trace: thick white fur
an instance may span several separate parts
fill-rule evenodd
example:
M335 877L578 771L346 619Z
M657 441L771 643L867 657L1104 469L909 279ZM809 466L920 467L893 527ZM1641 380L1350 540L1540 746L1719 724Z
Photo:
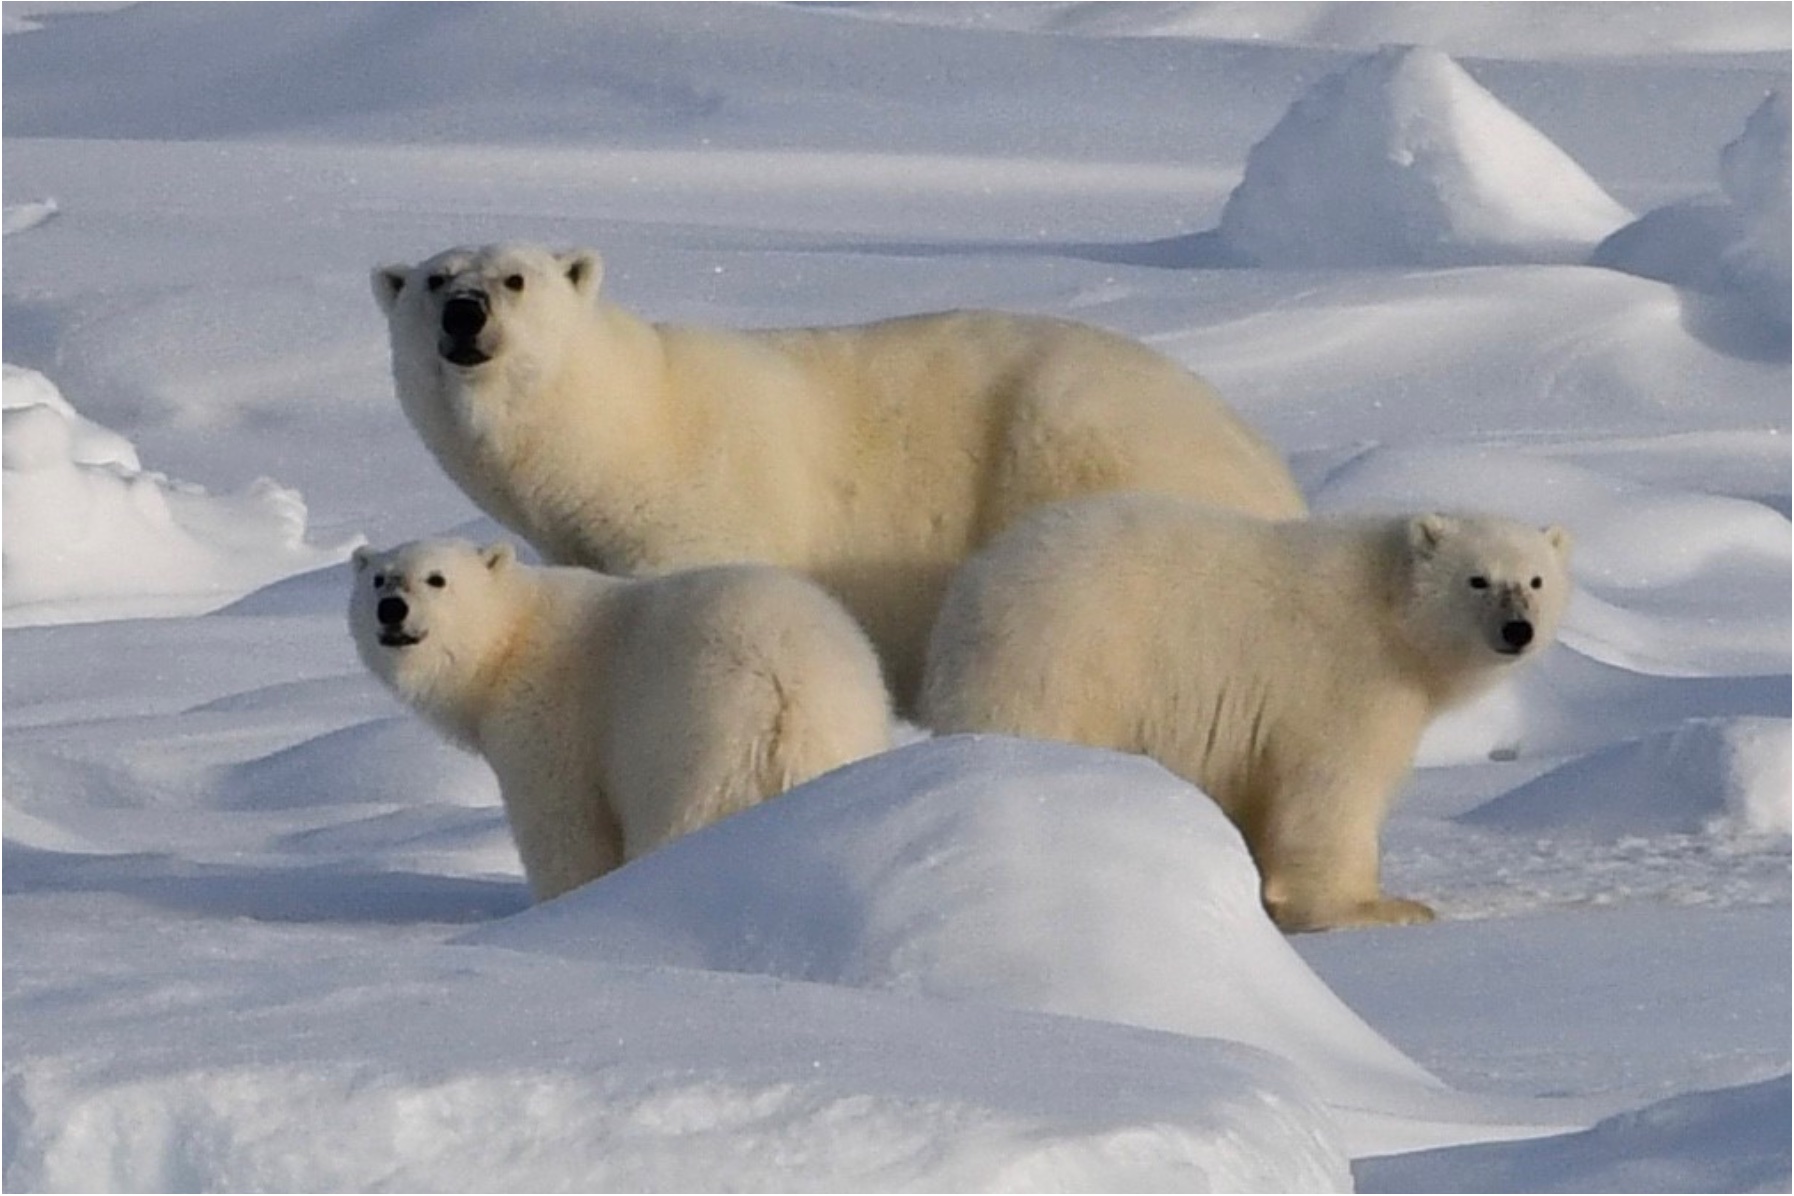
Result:
M890 711L874 652L854 622L824 591L800 576L765 566L721 566L630 581L575 568L534 568L518 562L509 544L484 548L443 539L356 554L349 620L359 654L372 673L452 740L484 755L498 777L508 818L534 897L546 901L678 836L889 745ZM378 604L394 596L405 603L402 624L382 625ZM388 629L419 641L401 646L381 642Z
M1378 835L1425 727L1438 712L1496 681L1551 642L1569 593L1567 533L1488 518L1446 516L1265 522L1158 495L1106 495L1052 506L1026 517L971 560L951 584L932 640L921 701L921 720L938 732L994 731L1145 753L1206 790L1240 827L1259 865L1267 909L1285 930L1428 920L1431 910L1381 891ZM1529 622L1533 638L1518 655L1504 655L1503 626Z
M1268 517L1301 517L1305 504L1282 459L1193 374L1136 342L1092 327L1051 319L971 311L912 317L859 326L743 332L652 324L601 298L598 255L504 245L448 250L414 267L387 267L373 272L374 293L389 318L394 376L402 408L442 466L482 509L531 542L548 560L630 575L717 561L755 560L796 568L827 586L866 627L903 702L913 697L929 628L948 575L964 556L1021 512L1047 501L1114 488L1175 493ZM442 357L441 310L448 297L473 292L486 296L492 312L480 346L489 361L460 367Z

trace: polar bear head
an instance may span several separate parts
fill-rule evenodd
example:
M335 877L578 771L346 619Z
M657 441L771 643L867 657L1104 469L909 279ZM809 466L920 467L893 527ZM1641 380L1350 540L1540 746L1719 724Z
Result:
M461 739L470 738L465 716L477 703L484 666L511 641L519 611L513 578L518 571L514 547L503 542L483 548L461 540L425 540L382 551L359 547L353 555L353 586L349 607L349 626L361 661L402 699Z
M597 294L602 273L600 257L589 249L557 253L534 245L504 244L448 249L415 266L388 265L372 272L373 293L389 321L396 369L431 364L456 376L476 375L498 361L524 362L547 373L580 317L589 310Z
M1428 514L1411 518L1405 527L1409 564L1404 625L1408 637L1439 673L1432 679L1446 691L1538 653L1554 639L1571 590L1567 565L1571 537L1560 526L1539 529L1501 518Z

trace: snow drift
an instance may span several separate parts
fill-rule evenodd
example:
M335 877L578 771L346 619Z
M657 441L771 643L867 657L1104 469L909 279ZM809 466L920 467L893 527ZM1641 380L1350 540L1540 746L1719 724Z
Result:
M1787 1134L1791 1111L1789 1076L1674 1097L1606 1119L1588 1130L1517 1149L1473 1145L1365 1164L1359 1173L1361 1191L1433 1193L1464 1192L1769 1192L1786 1188L1789 1169Z
M1353 1156L1414 1148L1436 1141L1525 1136L1578 1117L1547 1102L1502 1109L1451 1092L1372 1031L1313 975L1261 910L1256 870L1237 831L1204 794L1142 757L999 737L957 736L911 745L836 772L647 856L606 878L514 918L466 933L460 941L597 961L740 972L1050 1012L1245 1043L1288 1058L1337 1115Z
M101 920L138 936L134 949L92 954L94 926L69 925L60 945L8 950L7 1191L1007 1191L1011 1190L1350 1191L1350 1175L1330 1119L1285 1063L1249 1048L1090 1022L737 976L527 958L508 951L390 941L372 954L320 929L295 927L272 941L240 926L197 927L168 941L114 903ZM58 980L72 951L95 971L72 992ZM58 1018L16 1018L50 1002Z
M1592 263L1698 290L1740 296L1770 325L1786 332L1790 319L1790 109L1787 89L1774 90L1747 119L1744 129L1719 155L1718 190L1658 208L1609 235L1593 252Z
M1789 834L1791 821L1790 797L1794 784L1790 761L1790 723L1783 718L1694 719L1674 730L1615 745L1563 765L1464 815L1466 822L1524 835L1563 834L1611 840L1626 836L1677 834Z
M219 496L141 468L135 448L125 438L80 416L42 374L8 365L4 376L4 582L6 622L9 626L99 618L195 613L221 606L274 579L342 559L360 539L320 546L306 540L306 507L299 494L263 478L236 495Z
M1245 262L1262 266L1332 267L1577 261L1630 216L1566 154L1481 86L1442 51L1418 47L1388 47L1325 79L1301 98L1248 156L1244 179L1228 198L1219 227L1220 243Z

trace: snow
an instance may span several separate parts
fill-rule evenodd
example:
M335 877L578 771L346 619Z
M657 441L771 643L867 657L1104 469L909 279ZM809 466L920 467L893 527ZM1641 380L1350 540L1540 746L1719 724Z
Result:
M263 478L234 495L217 496L141 468L135 447L123 437L79 415L43 374L7 365L4 422L4 584L8 626L145 613L199 612L220 606L265 583L346 556L360 539L329 546L306 543L306 508L300 495Z
M1437 49L1399 45L1381 50L1324 79L1302 97L1248 156L1244 178L1228 199L1217 231L1230 256L1255 265L1301 267L1491 264L1512 261L1577 261L1630 217L1568 155L1478 84L1464 68Z
M1582 835L1611 840L1624 836L1717 833L1790 834L1790 722L1784 718L1690 719L1673 730L1618 744L1575 759L1465 814L1466 821L1521 835Z
M1786 5L1263 5L86 6L6 5L4 512L5 1165L7 1190L1346 1190L1764 1190L1789 1186L1790 502ZM1578 591L1558 646L1525 675L1434 727L1384 837L1388 886L1439 908L1437 924L1282 939L1258 911L1240 838L1201 795L1146 761L1059 746L926 736L680 841L558 901L531 910L490 772L400 709L357 664L343 623L349 549L435 534L500 535L437 470L395 407L369 269L501 237L598 246L612 295L655 318L751 325L839 322L963 304L1063 314L1128 331L1199 369L1286 453L1317 510L1485 509L1570 529Z
M18 232L22 232L41 224L55 216L59 210L54 200L45 200L14 205L7 205L4 210L4 235L11 235Z
M354 942L318 927L280 927L248 938L197 929L167 940L152 921L114 910L142 940L119 949L117 928L91 939L78 926L61 949L104 950L112 967L71 990L33 974L8 996L14 1018L56 1012L9 1091L7 1185L56 1190L847 1191L911 1186L944 1191L1175 1185L1181 1190L1339 1191L1350 1176L1323 1117L1287 1063L1240 1046L965 1004L937 1003L751 977L558 961L459 946Z
M796 801L772 803L735 820L725 831L692 835L614 879L459 940L592 960L762 974L948 1000L989 1003L1243 1043L1292 1060L1334 1114L1352 1155L1380 1154L1443 1141L1530 1135L1586 1114L1544 1102L1507 1105L1460 1099L1369 1028L1325 987L1261 913L1255 872L1238 834L1213 804L1150 761L1063 746L964 736L913 744L817 781Z
M1785 1082L1767 1081L1716 1092L1683 1095L1607 1119L1586 1131L1567 1136L1517 1159L1510 1153L1473 1147L1403 1160L1399 1178L1380 1190L1402 1192L1574 1191L1594 1192L1695 1191L1775 1192L1785 1186L1786 1157L1770 1145L1785 1136L1792 1115L1789 1087ZM1383 1170L1374 1163L1364 1170L1373 1183Z
M1135 4L1127 8L1090 3L987 3L971 6L874 2L837 4L843 12L876 15L882 19L1118 37L1182 37L1223 40L1264 41L1371 52L1393 43L1424 43L1453 54L1490 55L1534 59L1754 51L1786 46L1789 34L1786 9L1774 3L1731 3L1718 13L1696 13L1683 4L1656 2L1539 5L1490 0L1463 12L1424 2L1333 3L1326 0L1290 0L1273 4L1220 2Z
M1738 138L1725 146L1720 155L1717 190L1661 207L1615 232L1597 247L1592 262L1699 290L1736 295L1744 301L1764 325L1786 335L1790 317L1790 123L1788 91L1784 88L1773 91L1748 118Z

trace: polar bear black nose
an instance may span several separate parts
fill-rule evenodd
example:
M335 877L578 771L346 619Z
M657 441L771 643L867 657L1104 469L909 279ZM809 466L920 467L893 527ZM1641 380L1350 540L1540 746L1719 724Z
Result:
M444 305L441 318L442 329L445 334L456 339L470 338L480 333L486 321L486 305L482 297L462 293L450 299Z
M1501 627L1501 637L1504 643L1516 651L1523 649L1531 643L1534 637L1534 629L1531 623L1525 620L1510 620Z
M383 625L395 625L403 623L408 615L408 605L402 598L395 596L387 596L380 600L376 608L377 619Z

